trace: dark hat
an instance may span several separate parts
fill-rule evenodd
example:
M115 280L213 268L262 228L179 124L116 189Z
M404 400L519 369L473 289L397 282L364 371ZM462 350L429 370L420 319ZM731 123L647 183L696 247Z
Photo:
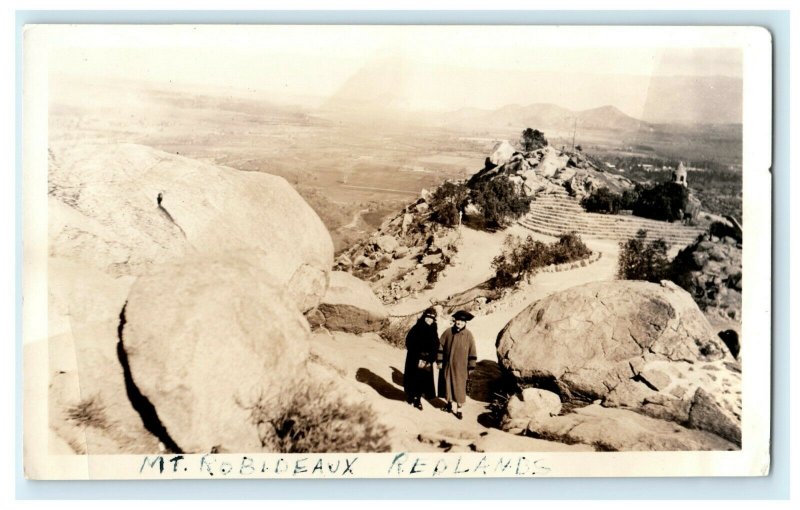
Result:
M458 320L469 321L471 320L475 317L470 313L466 311L460 310L456 312L451 316L456 320Z
M435 309L431 307L432 308L428 308L423 312L422 316L423 318L428 317L434 318L434 320L437 316L436 310Z

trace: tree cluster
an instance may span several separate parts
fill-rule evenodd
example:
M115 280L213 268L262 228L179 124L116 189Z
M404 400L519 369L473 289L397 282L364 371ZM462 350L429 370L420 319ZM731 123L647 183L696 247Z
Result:
M637 184L633 190L627 190L621 194L612 192L607 187L602 187L595 190L581 200L581 205L586 211L607 214L616 214L621 210L632 210L633 214L641 217L665 221L671 221L682 220L688 204L689 192L684 186L670 182L666 182L648 186Z
M638 199L638 192L636 189L630 190L626 190L621 194L610 191L607 187L602 187L595 190L581 200L581 205L586 211L605 214L616 214L621 210L631 210Z
M505 175L502 175L493 179L478 183L471 193L472 203L481 211L483 228L489 230L496 230L506 228L509 223L517 219L529 211L532 198L528 196Z
M448 227L452 227L458 224L468 204L473 204L480 212L480 216L471 220L471 226L481 229L492 231L505 228L511 222L528 212L532 198L528 196L505 175L501 175L493 179L477 183L472 189L461 183L446 182L434 191L428 202L431 220Z
M536 273L538 269L553 264L559 264L577 261L589 257L592 253L577 234L573 233L561 235L557 242L548 244L535 240L529 235L524 241L518 237L509 236L506 240L503 252L492 260L492 266L495 270L495 275L489 284L495 289L511 287L521 280Z
M523 149L528 152L547 146L548 142L544 135L544 133L538 130L530 128L523 129L521 136L520 143Z
M434 191L428 203L431 214L431 219L436 222L448 227L452 227L458 224L460 219L460 215L468 202L470 191L465 184L457 183L447 181Z
M687 188L679 184L671 182L664 182L648 187L638 187L638 197L632 208L635 215L648 218L665 221L671 221L682 220L688 203L689 193Z

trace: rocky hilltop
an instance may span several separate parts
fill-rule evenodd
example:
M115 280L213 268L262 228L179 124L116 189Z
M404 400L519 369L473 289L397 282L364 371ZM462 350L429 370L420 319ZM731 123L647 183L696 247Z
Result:
M499 232L481 232L462 224L445 226L430 220L435 191L426 192L386 221L373 235L334 258L330 236L317 215L283 178L208 164L137 145L85 145L52 143L49 164L49 414L52 448L62 453L97 453L292 451L538 451L734 449L741 447L741 367L690 295L671 284L614 281L617 241L586 239L594 255L582 263L546 267L529 280L488 300L477 290L492 274L491 261L504 247L507 234L553 240L515 224ZM438 303L440 333L447 327L452 306L469 307L477 317L470 325L477 338L479 359L462 422L436 408L442 404L434 399L421 412L406 404L403 390L404 332L422 310ZM503 174L533 198L551 189L627 186L626 180L604 173L591 160L546 147L525 153L500 143L470 182L474 185ZM466 206L465 219L476 211Z
M336 260L336 269L349 272L370 282L372 288L385 303L392 303L415 295L435 285L440 273L449 265L459 249L461 242L458 228L449 227L432 220L431 204L436 191L423 190L419 198L385 221L380 228L365 240L342 252ZM567 155L549 146L526 153L519 151L505 140L497 144L487 158L485 167L477 172L465 183L468 189L474 189L482 183L504 176L530 196L539 196L572 186L584 194L604 185L621 190L634 186L629 180L600 170L594 163L580 154ZM473 204L469 203L463 209L464 222L478 212Z
M487 158L485 167L473 175L468 182L472 186L500 175L506 175L519 185L530 195L543 194L556 190L568 189L574 195L580 198L603 186L614 192L620 193L633 187L634 183L625 177L605 172L598 163L579 151L565 152L548 145L529 152L523 152L516 149L507 141L497 143L491 155Z

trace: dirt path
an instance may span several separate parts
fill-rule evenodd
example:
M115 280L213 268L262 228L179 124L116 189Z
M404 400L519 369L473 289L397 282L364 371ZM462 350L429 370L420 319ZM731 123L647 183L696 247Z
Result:
M494 344L497 334L508 322L528 305L554 292L592 281L613 279L616 266L618 246L612 241L586 240L590 248L603 254L600 260L588 266L558 273L541 273L529 284L498 302L484 315L478 314L468 326L475 336L478 350L478 368L473 372L471 392L463 410L465 419L459 420L453 415L441 411L442 401L425 402L425 410L419 411L406 403L402 385L405 351L391 346L375 335L317 332L312 342L314 357L353 383L353 387L379 414L381 421L392 427L392 442L395 451L442 451L447 449L473 451L589 451L590 447L564 444L508 434L492 427L489 412L493 386L501 374L497 364ZM423 309L432 297L443 297L466 289L489 278L483 264L494 256L494 251L501 249L503 236L499 242L488 234L465 229L463 241L470 246L464 253L472 253L472 247L481 246L481 253L455 260L452 273L445 275L434 290L395 307L394 311ZM440 320L440 333L451 325L445 320Z
M356 229L360 221L362 221L362 215L370 211L368 208L367 209L363 209L354 213L353 218L351 222L339 228L342 229Z
M479 359L496 360L494 343L499 332L508 322L530 304L555 292L594 281L613 280L615 275L619 248L617 242L587 238L585 242L591 250L603 254L599 260L587 266L557 273L539 273L531 283L494 305L491 312L484 315L478 314L468 327L475 333ZM555 241L552 237L533 233L523 228L516 226L500 233L492 234L466 228L462 229L462 245L451 266L445 270L434 288L420 293L413 298L387 307L390 315L406 315L422 311L434 301L441 301L453 295L470 289L490 278L493 274L490 261L501 252L506 235L530 236L548 243ZM440 324L440 333L450 324Z
M495 342L498 334L505 325L529 305L551 294L579 285L595 281L614 280L618 255L618 245L612 241L585 239L587 246L594 251L602 253L602 257L597 261L587 266L556 273L541 273L535 276L531 283L496 304L491 312L485 315L479 315L469 324L469 328L475 335L479 359L496 360Z
M459 421L454 415L439 410L443 403L439 398L432 402L424 401L422 412L406 403L402 382L405 351L391 346L372 334L359 336L340 332L330 333L322 331L314 334L312 341L312 353L319 362L338 372L377 412L381 421L391 428L392 451L418 452L439 451L591 451L587 446L570 445L509 434L482 424L486 423L488 408L486 389L490 373L498 368L487 363L480 364L478 381L473 385L472 392L463 409L464 419Z
M619 248L616 242L588 238L583 240L591 250L603 254L599 260L585 267L554 273L541 273L529 284L492 305L485 313L476 312L476 318L468 324L475 337L478 353L478 366L472 375L471 391L463 409L464 419L459 421L454 415L439 410L445 403L439 399L425 402L422 412L406 403L403 388L404 350L393 347L375 335L317 332L312 341L312 351L316 358L343 376L363 401L369 403L378 414L381 421L391 427L393 451L419 452L432 451L592 451L587 445L570 445L509 434L493 427L490 417L490 405L493 388L501 375L494 344L498 333L508 322L530 304L555 292L593 281L614 279ZM441 300L474 287L492 276L491 260L501 252L507 234L525 237L529 235L548 244L556 238L533 233L516 225L506 231L494 234L462 228L460 249L453 262L442 274L434 289L421 293L412 299L388 307L391 314L402 315L420 311L430 305L432 299ZM440 318L439 334L451 325L446 318Z
M516 224L501 232L490 233L460 226L461 241L457 253L452 260L450 265L441 273L438 280L433 288L419 293L414 297L386 307L391 315L406 315L421 311L430 306L433 301L442 301L451 296L475 287L493 276L492 261L502 250L504 241L509 234L524 237L530 234L542 239L553 239L534 233Z

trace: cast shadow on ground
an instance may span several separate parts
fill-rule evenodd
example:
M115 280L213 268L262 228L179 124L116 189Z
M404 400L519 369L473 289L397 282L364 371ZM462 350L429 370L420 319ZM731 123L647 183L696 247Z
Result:
M493 401L495 394L501 392L503 381L503 374L498 363L494 361L486 360L482 360L477 363L475 370L470 374L469 397L479 402L490 403Z
M485 412L478 415L477 420L479 424L487 428L500 428L500 419L491 412Z
M403 387L404 387L404 373L402 372L398 369L394 367L390 367L392 371L392 382L397 385Z
M383 397L391 400L406 401L405 392L387 381L373 372L365 368L359 368L356 373L356 380L360 382L368 385L374 389L377 393Z
M426 394L422 397L433 407L437 409L444 409L446 406L446 402L442 398L438 398L435 391L433 394ZM404 386L404 373L398 369L394 367L390 367L392 370L392 379L394 383L400 386Z
M446 407L446 403L442 398L432 397L434 398L426 397L425 396L425 400L433 407L440 410L444 409Z

